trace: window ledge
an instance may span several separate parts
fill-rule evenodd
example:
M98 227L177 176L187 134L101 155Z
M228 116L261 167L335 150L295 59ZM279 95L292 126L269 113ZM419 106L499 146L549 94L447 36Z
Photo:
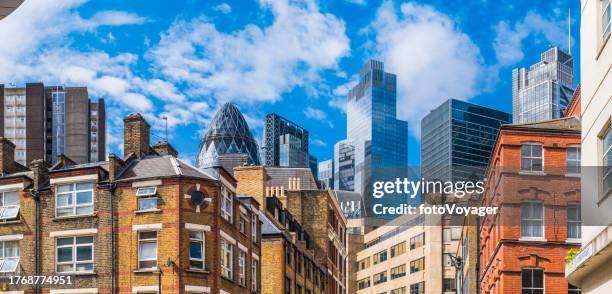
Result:
M134 213L137 214L155 213L160 213L163 211L160 209L151 209L147 210L135 210Z
M134 270L134 273L160 273L159 268L154 268L150 269L140 269Z
M59 276L63 275L74 276L90 276L97 275L97 272L93 271L83 271L79 272L57 272L55 273Z
M569 244L575 244L579 245L583 242L582 241L581 239L573 238L567 238L565 242Z
M581 176L581 174L577 173L568 173L564 175L567 177L578 178L582 177Z
M525 242L546 242L548 241L544 238L530 237L522 237L518 239L518 241Z
M520 175L525 175L542 176L546 176L547 174L542 171L529 171L521 170L517 173Z
M231 282L234 283L235 283L234 279L226 277L227 276L221 275L221 278Z
M205 269L189 268L185 269L186 272L197 273L205 274L209 274L210 272L209 270Z
M21 220L17 219L18 220L10 220L4 221L0 221L0 226L5 225L19 224L22 223Z
M59 216L59 217L57 216L53 218L52 217L52 221L59 221L76 219L89 218L93 217L97 217L97 212L95 213L83 215Z

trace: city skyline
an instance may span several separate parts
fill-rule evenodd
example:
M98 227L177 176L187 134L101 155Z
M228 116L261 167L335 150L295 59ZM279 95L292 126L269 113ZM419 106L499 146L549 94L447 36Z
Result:
M198 151L193 138L198 138L216 110L223 102L230 101L238 105L253 129L255 140L262 142L265 113L278 113L311 131L311 153L322 161L333 157L333 144L345 136L345 114L338 106L343 103L347 89L355 83L355 74L366 59L377 58L392 66L388 71L398 75L398 117L410 122L409 163L414 166L419 160L418 120L443 100L454 98L509 112L511 108L511 68L535 63L539 54L551 45L567 47L567 7L579 12L577 3L558 2L533 4L529 1L487 2L448 5L440 1L350 2L316 3L310 6L297 3L249 2L240 7L231 1L215 3L205 7L189 1L158 9L163 3L153 1L146 8L139 4L108 1L101 3L74 1L60 7L51 7L52 3L41 2L38 9L26 2L13 14L4 19L0 35L11 36L10 28L52 27L57 29L26 32L15 43L7 42L0 45L0 51L5 55L6 67L0 68L0 82L21 84L35 80L72 86L87 85L93 98L105 98L109 112L109 151L120 152L119 118L131 112L141 112L151 122L154 134L163 135L165 130L164 115L168 118L170 140L184 159L193 160ZM260 49L273 38L282 43L293 32L305 38L334 46L325 50L306 44L293 48L304 55L279 54L272 61ZM420 42L420 36L410 33L420 25L436 34L428 35L432 43L415 51L404 51L410 56L427 56L418 67L410 58L401 58L393 53L408 48L406 42ZM190 48L200 48L205 40L201 38L187 39L186 35L202 36L202 32L210 32L210 43L221 47L204 46L192 56L180 50L173 56L167 55L173 44L183 44ZM196 81L227 77L232 66L236 68L236 76L247 79L231 88L221 84L206 86ZM245 61L237 61L234 55L221 56L217 48L246 44L241 48L253 53ZM261 33L261 37L242 43L248 36L247 25L251 25ZM323 27L301 26L286 19L301 20L305 25L314 20L322 20ZM182 63L189 60L214 66L203 69ZM440 39L453 40L448 50L439 50ZM578 42L578 25L572 25L573 44ZM41 8L49 18L31 19ZM578 48L574 45L575 67L579 67ZM18 42L33 50L13 50ZM432 17L427 19L416 17L420 13L431 13ZM382 15L390 15L391 22L382 21ZM473 16L486 11L488 18ZM572 13L572 22L577 24L577 13ZM178 72L176 65L183 65L184 71ZM66 22L58 25L56 19L62 19ZM292 9L281 10L282 4ZM436 77L436 72L448 73Z

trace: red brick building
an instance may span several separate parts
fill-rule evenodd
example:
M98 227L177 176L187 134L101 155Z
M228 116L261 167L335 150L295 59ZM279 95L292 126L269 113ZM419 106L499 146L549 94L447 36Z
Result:
M581 219L580 214L580 144L581 140L580 121L574 117L527 124L502 126L488 167L486 189L481 201L482 206L499 206L499 214L481 217L481 227L479 232L480 282L480 293L567 293L570 286L564 277L565 257L569 249L579 247Z

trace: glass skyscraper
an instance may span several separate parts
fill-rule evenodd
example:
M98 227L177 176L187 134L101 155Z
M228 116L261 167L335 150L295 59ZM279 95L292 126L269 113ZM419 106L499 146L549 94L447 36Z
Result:
M257 143L250 132L249 127L243 116L235 105L230 103L225 103L215 115L211 121L201 141L199 154L197 160L198 167L205 168L216 166L223 166L228 172L233 173L233 167L249 164L256 165L260 165L260 162Z
M528 123L559 118L564 111L572 97L574 92L573 83L573 57L554 46L541 54L541 61L527 68L518 68L513 70L512 75L513 117L513 123Z
M335 160L339 174L337 178L338 184L336 188L340 190L346 189L363 194L366 210L368 215L373 204L378 203L389 206L399 203L405 203L404 199L400 199L392 195L378 199L372 198L372 185L376 181L394 180L398 177L402 178L406 175L408 158L408 149L407 142L408 132L407 121L397 120L396 93L396 75L385 72L383 61L370 60L361 68L359 83L350 90L348 94L346 107L347 117L347 140L337 144L338 156ZM349 166L344 164L350 161L346 154L349 154L354 151L353 169L353 182L347 180L351 175L343 176L343 167L347 172L351 170Z
M309 167L309 134L307 130L285 118L277 114L266 114L266 121L264 131L264 139L262 156L264 157L264 162L266 166L301 167Z
M426 115L421 122L421 176L428 181L438 180L443 181L477 181L483 178L501 125L511 123L511 114L504 112L454 99L449 99Z

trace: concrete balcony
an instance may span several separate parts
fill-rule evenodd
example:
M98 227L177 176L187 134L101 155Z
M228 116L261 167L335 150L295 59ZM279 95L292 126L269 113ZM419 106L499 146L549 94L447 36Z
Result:
M566 265L565 275L568 282L579 287L582 287L582 281L586 278L593 275L605 267L610 267L610 262L612 259L612 226L608 226L597 235L597 236L582 247L581 250L572 261L572 262Z

